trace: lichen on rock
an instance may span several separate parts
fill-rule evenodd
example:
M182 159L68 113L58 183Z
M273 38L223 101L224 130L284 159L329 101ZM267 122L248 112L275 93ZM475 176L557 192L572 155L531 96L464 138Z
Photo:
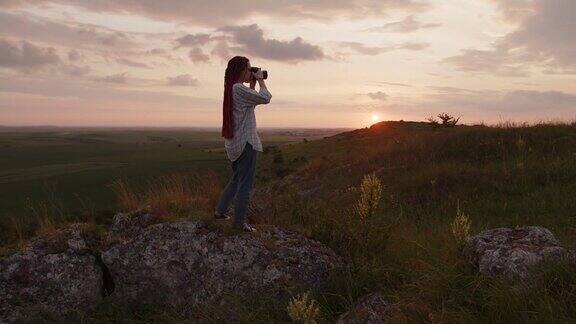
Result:
M275 300L288 300L291 290L320 288L331 271L342 268L344 262L333 251L319 243L300 234L273 226L260 226L258 232L227 236L218 229L208 228L203 220L150 223L143 221L150 216L144 215L132 217L133 228L129 226L125 217L119 214L111 228L122 227L122 237L115 239L112 230L110 247L102 253L102 259L109 269L115 283L114 297L125 301L163 303L182 314L191 316L194 308L206 304L217 305L221 302L223 295L229 293L248 298L271 298Z
M102 273L95 256L89 253L88 244L82 235L80 226L73 225L68 228L55 231L49 235L33 239L24 249L4 258L0 259L0 323L8 323L25 321L29 316L33 316L35 312L42 312L56 316L60 316L70 311L82 310L87 311L96 307L102 297Z
M549 262L564 260L574 260L574 253L561 246L560 242L548 229L538 226L525 226L514 228L498 228L487 230L469 238L464 250L465 257L476 266L482 274L493 277L501 277L519 283L529 278L531 269Z

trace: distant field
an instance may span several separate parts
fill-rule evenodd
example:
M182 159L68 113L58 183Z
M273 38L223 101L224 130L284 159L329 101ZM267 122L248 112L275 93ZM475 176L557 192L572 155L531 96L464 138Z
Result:
M61 201L65 208L71 212L83 208L88 200L99 211L107 210L112 211L116 208L113 193L107 186L110 182L119 177L125 177L137 186L144 183L148 177L174 172L209 169L216 171L224 180L230 173L229 164L223 149L223 142L218 129L194 129L178 128L170 129L148 128L70 128L48 127L0 127L0 219L8 215L25 218L29 213L26 201L36 202L52 199ZM287 143L318 139L344 131L343 129L266 129L259 132L264 145L282 145Z

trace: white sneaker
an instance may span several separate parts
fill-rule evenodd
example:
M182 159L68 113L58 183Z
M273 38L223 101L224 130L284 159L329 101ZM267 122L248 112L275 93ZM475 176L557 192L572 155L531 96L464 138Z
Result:
M223 214L221 214L217 211L214 211L214 218L218 219L222 219L226 220L231 218L227 213Z
M244 222L241 227L241 229L245 232L255 232L256 230L257 229L253 226L245 222ZM237 227L238 229L238 225L234 225Z

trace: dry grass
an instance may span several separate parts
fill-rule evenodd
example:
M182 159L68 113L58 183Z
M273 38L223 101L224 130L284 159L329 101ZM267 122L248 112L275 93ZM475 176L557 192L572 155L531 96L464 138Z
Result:
M145 207L150 212L161 217L176 217L188 216L192 213L210 211L214 208L221 190L221 185L218 177L213 171L207 170L208 171L184 172L177 172L148 178L141 194L129 184L126 179L120 178L114 181L111 186L116 196L119 207L126 211L135 210Z
M128 211L137 209L141 207L141 203L138 197L137 193L132 190L127 179L124 177L120 177L122 178L115 179L109 186L115 194L117 200L117 204L121 210Z
M471 223L468 216L460 210L459 204L458 202L456 216L452 223L451 222L451 227L452 233L459 248L462 248L466 242L468 238L470 233Z

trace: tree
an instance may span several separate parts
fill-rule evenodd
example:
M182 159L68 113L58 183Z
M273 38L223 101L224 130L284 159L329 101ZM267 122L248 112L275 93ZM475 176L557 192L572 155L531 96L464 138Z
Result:
M446 113L441 113L436 116L440 119L441 122L437 121L434 117L427 117L426 120L430 122L434 127L442 126L443 127L454 127L458 122L461 116L457 118L454 117Z

